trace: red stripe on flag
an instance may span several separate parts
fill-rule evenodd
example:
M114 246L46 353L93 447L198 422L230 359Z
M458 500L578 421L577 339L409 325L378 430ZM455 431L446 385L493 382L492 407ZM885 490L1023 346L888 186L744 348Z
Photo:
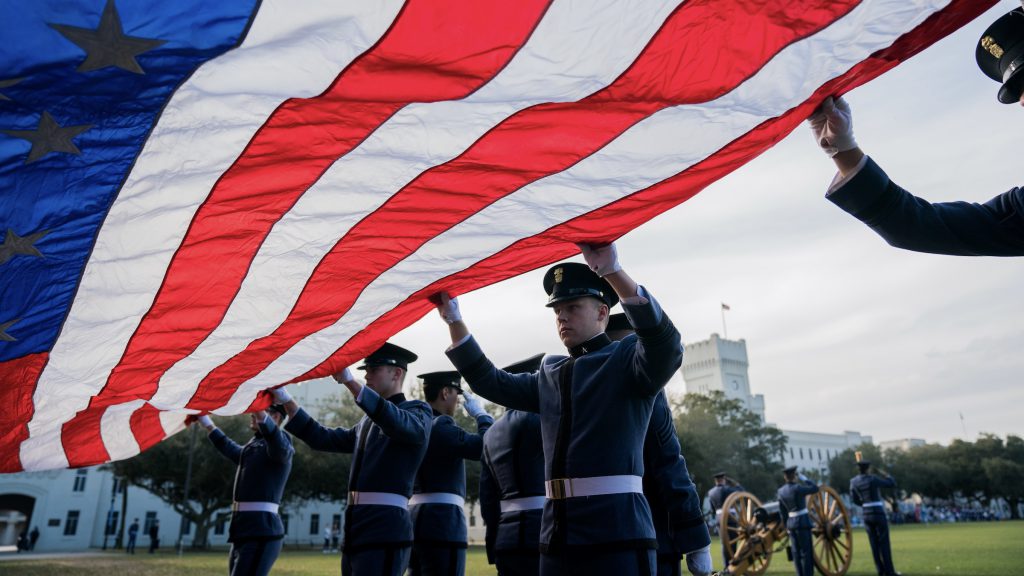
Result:
M844 74L819 88L808 100L779 117L765 122L686 171L630 196L529 238L524 239L460 272L439 281L415 293L360 332L317 367L294 379L292 383L326 376L337 371L370 353L390 337L415 322L434 307L427 299L440 291L463 294L577 254L579 250L571 243L612 241L668 209L684 202L712 183L759 155L791 132L828 96L844 93L877 77L978 16L995 4L993 0L959 2L931 16L922 24L887 48L876 53ZM541 287L537 286L539 299Z
M164 439L166 434L160 419L160 411L151 405L147 403L132 413L129 422L134 436L139 446L140 451L144 451ZM182 416L183 421L186 416Z
M37 381L49 357L48 351L25 356L0 363L0 429L0 473L21 472L20 449L21 442L28 438L28 424L34 413L33 397Z
M439 3L426 0L410 0L380 42L353 62L324 94L314 99L292 99L281 105L262 127L233 166L218 181L206 202L197 212L178 252L174 257L152 307L139 326L101 393L93 398L88 410L102 409L126 397L148 399L155 393L159 377L172 365L192 352L218 325L244 279L253 258L272 226L337 158L351 151L384 121L408 103L462 99L476 90L502 69L525 42L549 5L549 0L524 0L508 3L487 3L474 0L455 0ZM106 458L97 426L81 426L77 419L64 428L65 445L75 447L67 454L75 467L86 461L102 461Z
M780 1L774 10L760 10L746 18L720 18L722 2L706 0L685 3L674 11L631 66L613 84L578 102L537 105L513 115L483 136L459 158L425 172L353 228L320 262L286 320L272 334L251 342L247 348L217 368L203 380L188 407L212 411L227 402L239 384L259 373L265 366L309 334L334 324L376 277L436 236L502 197L537 179L565 170L606 145L636 123L666 107L716 99L746 80L787 45L821 30L850 11L859 0ZM368 250L381 238L396 239L383 249Z

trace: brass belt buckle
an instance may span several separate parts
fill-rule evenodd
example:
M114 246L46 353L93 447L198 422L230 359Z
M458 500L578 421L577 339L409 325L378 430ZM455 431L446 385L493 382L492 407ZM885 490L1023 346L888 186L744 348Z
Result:
M563 478L555 479L548 482L549 491L550 493L549 498L555 500L565 499L572 494L571 479Z

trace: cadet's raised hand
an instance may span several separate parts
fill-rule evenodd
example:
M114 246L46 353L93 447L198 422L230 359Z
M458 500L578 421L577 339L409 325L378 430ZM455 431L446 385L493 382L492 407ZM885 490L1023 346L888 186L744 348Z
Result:
M686 554L686 562L688 571L694 576L707 576L712 573L713 568L710 543L709 545L699 550Z
M598 276L603 277L621 270L617 257L617 250L614 243L599 245L581 243L577 244L580 249L587 264Z
M443 292L438 295L438 300L435 305L442 319L448 324L453 324L462 320L461 314L458 301L456 297L450 297L448 293Z
M341 384L344 384L348 382L354 382L355 380L354 375L348 366L340 372L333 374L332 377L335 381Z
M476 418L481 415L487 414L480 399L467 391L463 391L463 406L466 411L472 418Z
M853 135L852 122L852 112L847 102L841 97L835 98L829 97L821 105L808 119L808 123L819 145L829 157L835 157L838 153L854 149L858 147Z
M281 404L286 404L293 400L291 396L284 387L280 387L272 390L271 393L276 403Z
M207 430L211 431L216 428L216 427L211 418L207 415L201 415L196 418L196 421Z

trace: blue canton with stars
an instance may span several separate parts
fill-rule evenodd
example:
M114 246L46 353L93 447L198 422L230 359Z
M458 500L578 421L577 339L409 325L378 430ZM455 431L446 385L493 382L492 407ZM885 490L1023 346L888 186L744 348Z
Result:
M0 15L0 362L51 349L63 324L101 224L157 119L174 91L203 63L237 46L244 38L260 0L81 0L77 1L35 0L28 2L3 2Z

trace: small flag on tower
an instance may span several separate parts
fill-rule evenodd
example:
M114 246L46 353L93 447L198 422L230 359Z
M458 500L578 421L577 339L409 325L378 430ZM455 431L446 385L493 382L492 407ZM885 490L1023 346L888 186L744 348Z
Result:
M731 310L730 306L722 302L721 307L723 311L727 311Z

